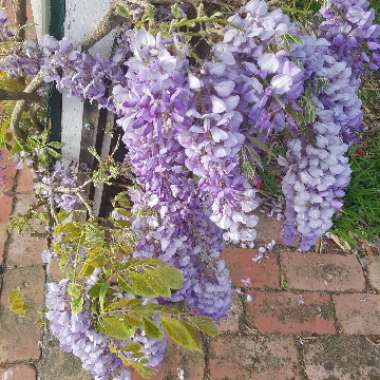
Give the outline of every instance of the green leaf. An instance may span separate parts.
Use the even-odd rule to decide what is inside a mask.
[[[120,276],[118,276],[117,281],[118,285],[120,288],[122,290],[128,293],[133,293],[133,291],[130,285]]]
[[[154,298],[161,295],[157,292],[157,288],[155,289],[153,288],[151,279],[146,273],[146,271],[142,272],[129,272],[129,278],[131,283],[130,288],[133,294],[150,298]]]
[[[80,276],[83,277],[88,277],[92,275],[96,268],[92,265],[86,262],[85,262],[82,267],[80,272]]]
[[[217,327],[211,319],[204,317],[192,317],[191,320],[192,324],[197,328],[203,333],[211,337],[214,337],[220,334]]]
[[[120,340],[124,340],[129,338],[135,333],[136,327],[128,325],[123,317],[118,318],[114,317],[104,317],[99,320],[97,326],[98,331],[103,334],[110,337]]]
[[[164,339],[163,338],[163,334],[159,327],[149,319],[144,317],[143,320],[143,324],[144,330],[147,336],[153,339],[160,340]]]
[[[115,211],[116,213],[121,215],[127,218],[130,218],[131,216],[132,215],[130,210],[125,208],[115,208]]]
[[[127,209],[131,208],[131,205],[128,194],[127,192],[122,192],[115,196],[112,202],[112,203],[115,208],[117,204],[118,205],[125,209]]]
[[[50,156],[51,156],[55,159],[59,159],[61,158],[61,154],[54,149],[47,147],[46,150]]]
[[[173,267],[167,265],[160,268],[156,271],[163,279],[169,288],[177,290],[182,288],[184,283],[184,280],[183,275],[181,271]]]
[[[74,299],[71,301],[71,309],[74,314],[78,314],[82,312],[83,310],[84,301],[83,297],[79,297]]]
[[[106,310],[109,311],[120,309],[128,309],[132,310],[136,308],[138,306],[140,306],[142,301],[139,299],[130,299],[125,298],[118,300],[108,304],[107,303]]]
[[[88,294],[90,297],[91,298],[99,298],[99,295],[102,288],[105,284],[108,285],[107,283],[103,282],[99,282],[95,284],[89,289]]]
[[[12,290],[9,296],[8,302],[9,302],[10,311],[19,316],[25,316],[29,310],[29,306],[27,305],[21,292],[20,288],[17,288]]]
[[[188,349],[199,352],[202,352],[202,344],[201,337],[198,331],[191,325],[184,321],[172,319],[168,317],[162,316],[161,321],[163,327],[169,338],[181,346]]]
[[[99,291],[99,301],[100,307],[102,311],[104,310],[105,300],[109,290],[110,286],[108,283],[102,283],[100,288]]]

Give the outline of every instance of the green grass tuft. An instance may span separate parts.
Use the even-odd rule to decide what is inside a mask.
[[[357,146],[351,149],[351,167],[353,171],[352,179],[345,201],[345,205],[341,216],[333,228],[333,232],[342,239],[353,245],[358,241],[371,241],[380,236],[380,131],[369,140],[368,147],[361,152],[362,156],[358,154]]]

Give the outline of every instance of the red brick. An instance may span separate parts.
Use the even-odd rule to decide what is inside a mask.
[[[0,223],[7,223],[9,219],[9,217],[12,211],[12,206],[13,202],[11,197],[5,195],[1,195],[3,196],[0,196]]]
[[[7,265],[14,267],[25,267],[37,265],[42,265],[41,256],[42,252],[47,249],[47,239],[33,236],[27,231],[26,231],[19,234],[16,232],[11,233],[10,242],[7,249]]]
[[[305,340],[303,345],[305,369],[308,379],[313,380],[375,380],[380,379],[380,346],[375,344],[367,337],[351,336],[335,336],[331,337],[320,337],[316,339]]]
[[[234,292],[232,301],[232,305],[228,315],[223,319],[221,321],[219,325],[219,330],[221,333],[234,332],[238,332],[239,330],[239,326],[240,318],[243,312],[242,303],[242,302],[239,296],[236,292]]]
[[[42,267],[30,267],[6,271],[4,276],[3,289],[0,300],[0,365],[3,364],[23,361],[38,360],[40,355],[39,343],[41,336],[41,329],[38,324],[44,305],[44,290],[45,274]],[[19,286],[26,302],[29,307],[29,311],[25,317],[19,317],[12,313],[9,309],[8,299],[11,291]]]
[[[252,249],[228,248],[223,252],[223,257],[226,262],[231,274],[232,283],[234,287],[243,287],[242,279],[250,278],[252,283],[252,288],[279,288],[279,280],[280,274],[277,260],[277,256],[275,253],[271,253],[269,258],[257,263],[253,260],[258,254],[257,250]]]
[[[247,305],[248,321],[263,334],[284,333],[282,334],[304,333],[325,335],[326,334],[335,334],[333,307],[328,296],[323,296],[317,293],[297,294],[282,292],[255,292],[253,302]]]
[[[17,190],[16,188],[17,193],[31,193],[33,190],[33,172],[28,168],[22,168],[24,169],[20,170],[18,175],[17,182]]]
[[[202,380],[204,376],[205,366],[204,358],[202,354],[194,353],[188,351],[184,351],[179,347],[170,343],[166,352],[164,361],[159,368],[157,373],[150,378],[150,380],[170,380],[178,378],[178,372],[184,370],[185,380]],[[136,373],[133,373],[132,380],[143,380],[143,378]]]
[[[337,320],[341,324],[344,334],[349,335],[380,335],[380,295],[364,294],[344,294],[332,297],[335,303]]]
[[[15,162],[10,154],[6,151],[1,152],[2,156],[0,162],[1,170],[1,174],[2,178],[4,175],[4,182],[1,182],[0,189],[2,191],[11,191],[13,188],[15,183],[16,173],[17,173],[16,166]]]
[[[0,369],[0,379],[3,380],[36,380],[37,376],[36,371],[33,367],[26,365],[17,365],[19,366],[15,366],[4,369]]]
[[[336,292],[347,291],[362,291],[365,287],[365,279],[360,265],[356,258],[352,255],[345,255],[329,254],[325,255],[315,254],[302,254],[294,252],[295,253],[286,253],[281,255],[281,263],[286,275],[289,288],[294,289],[317,291],[332,291]]]
[[[276,379],[287,380],[299,380],[298,357],[297,351],[293,339],[289,337],[237,336],[227,336],[218,338],[211,343],[210,352],[210,370],[211,380],[272,380]]]
[[[30,223],[32,229],[27,227],[19,234],[16,232],[11,232],[7,252],[7,265],[9,266],[24,267],[42,264],[41,259],[41,253],[47,249],[47,239],[37,236],[31,232],[45,233],[45,226],[38,221],[31,220]],[[18,194],[15,201],[15,205],[13,215],[25,214],[35,203],[35,198],[33,194]]]
[[[7,224],[3,223],[1,224],[0,225],[0,265],[3,263],[5,255],[5,246],[7,238]]]
[[[371,287],[379,292],[380,292],[380,256],[373,256],[375,255],[368,257],[368,276],[369,282]]]

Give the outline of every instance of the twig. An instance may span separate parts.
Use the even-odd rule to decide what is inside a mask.
[[[93,219],[94,217],[93,211],[91,207],[88,203],[83,197],[80,193],[81,192],[77,192],[76,195],[84,206],[85,206],[89,215],[90,219]]]

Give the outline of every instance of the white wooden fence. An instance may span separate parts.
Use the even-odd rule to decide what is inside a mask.
[[[72,161],[85,163],[91,166],[92,159],[89,155],[87,150],[89,146],[95,146],[97,139],[99,128],[104,129],[108,127],[112,127],[114,120],[112,114],[101,118],[97,108],[76,98],[63,95],[62,103],[61,134],[64,145],[63,152],[63,162],[66,164]],[[65,16],[64,29],[65,35],[75,42],[79,44],[81,40],[95,29],[98,23],[110,7],[111,0],[60,0],[65,2]],[[49,0],[31,0],[38,38],[40,38],[49,31],[49,23],[54,21],[49,20]],[[99,53],[105,57],[110,55],[115,35],[111,33],[97,43],[90,51],[92,53]],[[109,137],[106,133],[99,149],[100,153],[104,156],[108,155],[111,142]],[[94,202],[94,210],[97,214],[100,208],[103,189],[101,185],[99,189],[95,189]]]

